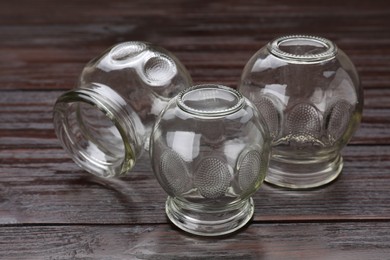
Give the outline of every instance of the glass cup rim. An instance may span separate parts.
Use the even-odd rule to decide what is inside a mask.
[[[232,88],[218,84],[200,84],[202,85],[197,85],[187,89],[179,93],[176,100],[179,108],[188,113],[192,114],[196,116],[209,117],[218,117],[227,115],[232,114],[240,110],[244,103],[244,98],[242,94],[238,91]],[[225,109],[207,110],[197,109],[189,106],[184,102],[183,98],[191,92],[200,90],[204,90],[206,89],[210,89],[227,92],[232,95],[237,99],[236,103],[232,106]]]
[[[268,43],[267,47],[270,53],[279,58],[293,63],[317,63],[325,61],[332,59],[337,55],[338,49],[336,45],[331,41],[325,38],[316,36],[306,35],[286,35],[288,36],[283,36],[275,39],[269,43]],[[284,51],[280,49],[280,45],[285,42],[294,40],[297,40],[310,42],[314,42],[321,45],[327,49],[319,53],[315,54],[296,54]]]
[[[53,119],[54,121],[67,117],[65,107],[78,103],[90,105],[90,106],[104,114],[120,134],[124,150],[122,157],[118,158],[115,163],[104,162],[94,158],[81,149],[78,149],[79,147],[73,136],[69,130],[70,126],[67,124],[67,120],[63,120],[64,124],[59,127],[55,127],[56,134],[66,151],[79,166],[90,173],[100,177],[111,178],[111,177],[125,175],[132,166],[129,166],[129,162],[136,157],[134,148],[127,133],[129,130],[131,125],[117,104],[106,98],[97,91],[92,89],[92,87],[98,87],[108,89],[104,84],[95,83],[91,83],[86,86],[71,90],[66,92],[59,97],[54,105],[53,114]],[[63,134],[59,134],[59,131],[63,131]],[[133,141],[138,142],[135,138]]]

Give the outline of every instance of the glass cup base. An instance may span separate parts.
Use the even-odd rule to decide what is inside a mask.
[[[316,188],[328,184],[337,178],[341,173],[343,166],[343,159],[341,155],[338,155],[329,160],[319,162],[314,160],[308,163],[302,163],[302,161],[296,160],[279,160],[276,158],[271,158],[267,175],[265,181],[276,186],[292,189],[305,189]]]
[[[215,210],[209,210],[202,208],[193,208],[190,203],[185,203],[169,196],[166,202],[166,213],[171,222],[184,231],[197,235],[206,236],[217,236],[229,234],[241,228],[252,218],[254,211],[254,206],[252,198],[247,199],[240,202],[234,206],[225,209]]]

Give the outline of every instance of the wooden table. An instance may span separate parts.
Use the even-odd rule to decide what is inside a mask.
[[[117,1],[99,0],[0,1],[0,255],[0,259],[324,259],[390,259],[390,9],[390,1],[335,1],[284,0],[262,1],[186,1],[182,0],[156,1],[129,0]],[[169,223],[165,215],[164,206],[166,195],[153,176],[147,156],[142,157],[129,177],[116,180],[103,180],[93,177],[77,167],[60,146],[53,131],[52,109],[55,99],[67,89],[73,88],[78,76],[86,62],[110,46],[122,41],[137,40],[153,42],[170,50],[186,65],[193,77],[195,83],[213,82],[235,87],[244,65],[251,55],[270,40],[278,36],[296,33],[312,34],[326,37],[336,42],[354,61],[360,74],[365,91],[365,107],[362,124],[349,145],[343,151],[345,162],[343,173],[336,182],[317,190],[293,192],[264,185],[255,195],[255,215],[250,224],[235,234],[217,238],[206,238],[190,235],[179,230]]]

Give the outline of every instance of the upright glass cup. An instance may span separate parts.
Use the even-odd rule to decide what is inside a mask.
[[[190,233],[207,236],[223,235],[234,231],[245,225],[253,215],[254,208],[251,196],[260,186],[264,179],[268,163],[270,151],[270,140],[266,124],[258,115],[255,107],[237,91],[220,85],[209,84],[196,86],[182,92],[168,104],[156,122],[151,137],[150,153],[154,172],[160,184],[169,195],[166,204],[166,214],[173,223],[180,228]]]
[[[54,106],[54,125],[56,133],[63,147],[80,167],[93,174],[103,177],[112,177],[126,174],[133,166],[136,160],[141,154],[144,148],[148,149],[149,139],[152,128],[156,118],[169,101],[173,97],[186,88],[192,86],[192,81],[186,69],[174,55],[163,48],[144,42],[125,42],[114,46],[89,62],[83,70],[77,87],[60,96]]]
[[[363,93],[357,72],[351,60],[332,42],[323,38],[311,36],[294,35],[279,38],[274,40],[254,54],[247,63],[242,73],[239,89],[243,94],[254,103],[267,122],[272,137],[272,155],[266,181],[279,186],[296,189],[317,187],[329,183],[339,175],[343,166],[343,160],[340,151],[348,142],[361,121],[363,102]]]

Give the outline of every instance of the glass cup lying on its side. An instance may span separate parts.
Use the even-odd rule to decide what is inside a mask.
[[[85,170],[95,175],[103,177],[111,177],[124,175],[131,170],[137,159],[145,148],[148,149],[149,139],[152,127],[158,115],[168,102],[181,91],[193,85],[190,75],[181,63],[173,54],[162,48],[145,42],[125,42],[114,46],[92,60],[84,67],[77,87],[65,93],[58,98],[54,107],[54,125],[56,133],[63,147],[78,165]]]

